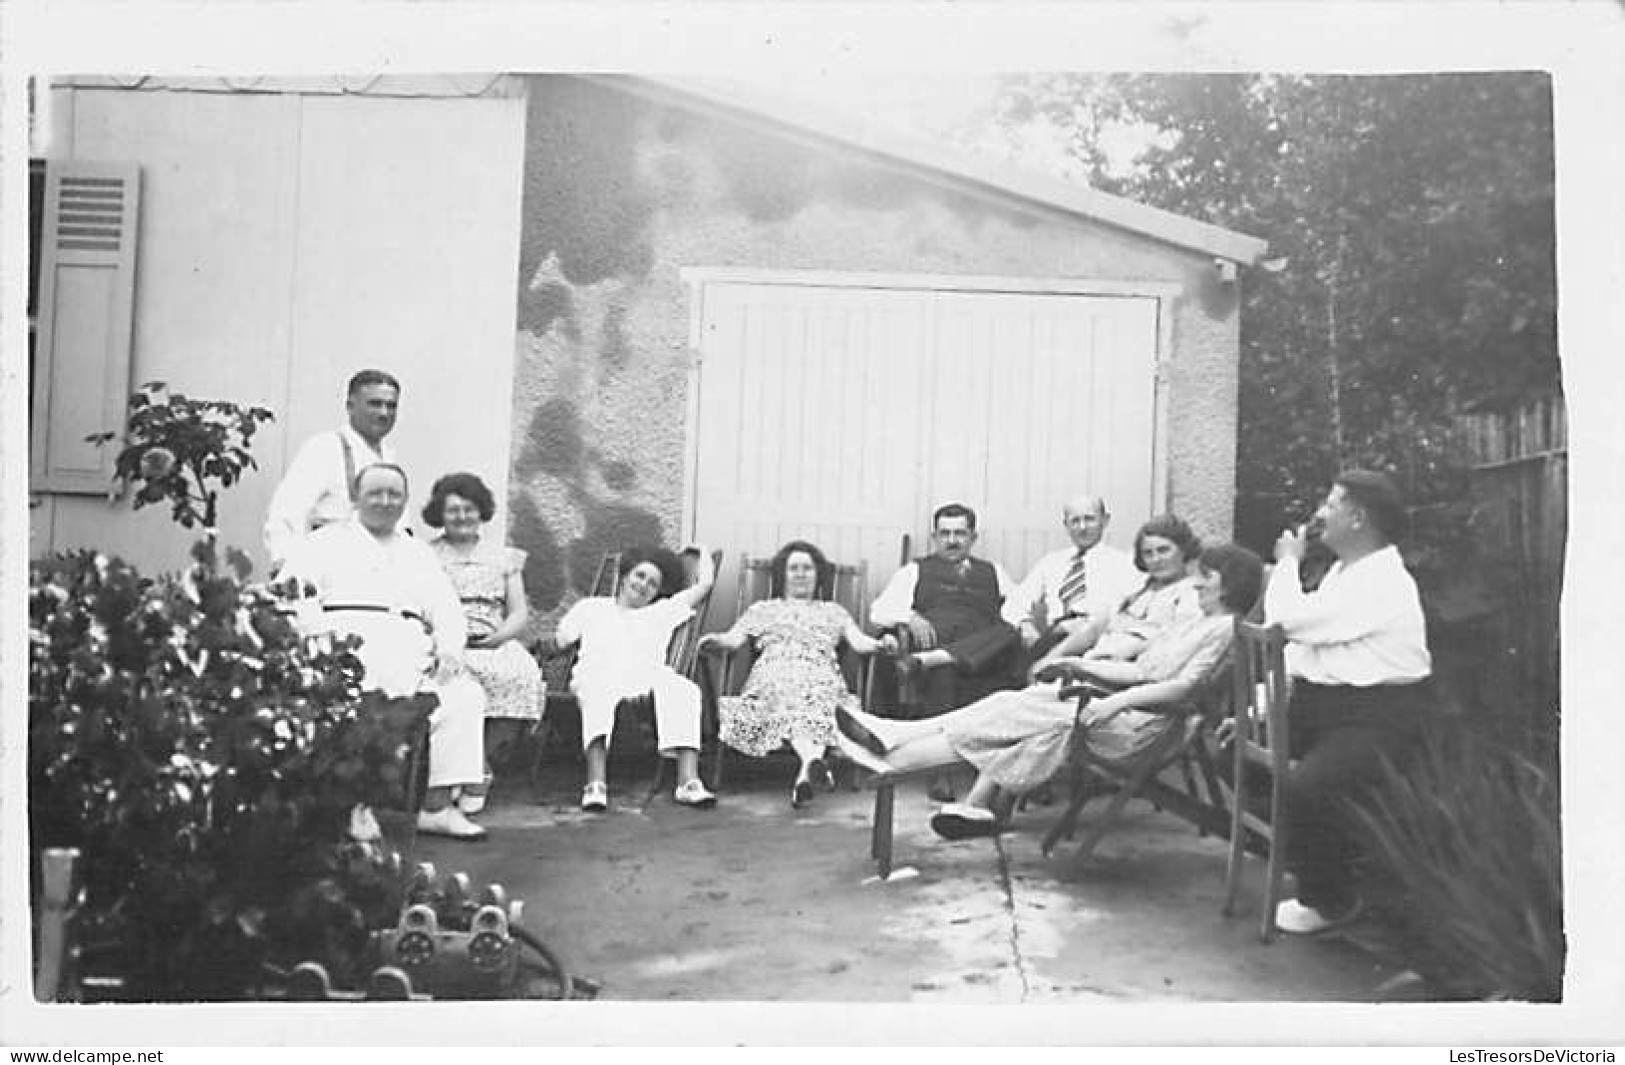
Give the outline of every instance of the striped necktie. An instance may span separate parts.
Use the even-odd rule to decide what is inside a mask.
[[[1086,561],[1083,553],[1077,553],[1074,557],[1058,589],[1058,594],[1065,616],[1080,612],[1078,608],[1086,591]]]

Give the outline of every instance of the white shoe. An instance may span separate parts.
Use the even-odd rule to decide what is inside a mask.
[[[376,842],[382,839],[382,832],[370,807],[359,804],[352,808],[348,828],[348,835],[352,840],[363,843]]]
[[[1359,915],[1363,907],[1357,900],[1345,913],[1335,916],[1329,916],[1314,908],[1304,905],[1295,898],[1281,901],[1276,908],[1275,923],[1281,931],[1292,934],[1311,935],[1327,931],[1349,923]]]
[[[700,779],[694,778],[677,787],[674,792],[674,801],[681,805],[702,808],[714,806],[716,802],[716,796],[708,790]]]
[[[607,809],[607,785],[602,782],[591,782],[584,786],[580,804],[581,809],[588,812],[602,812]]]
[[[878,774],[892,773],[892,767],[867,749],[845,735],[837,733],[837,747],[843,757],[869,771]]]
[[[487,795],[483,793],[479,794],[472,794],[463,792],[458,795],[456,803],[457,808],[463,813],[470,816],[480,813],[486,807]]]
[[[454,806],[449,805],[435,811],[421,811],[417,819],[417,828],[419,832],[470,841],[483,839],[487,836],[485,829],[469,820],[463,813]]]

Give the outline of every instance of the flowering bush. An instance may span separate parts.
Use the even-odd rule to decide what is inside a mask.
[[[256,406],[245,409],[227,401],[193,399],[178,393],[170,394],[164,382],[147,382],[131,397],[129,419],[124,434],[125,445],[116,459],[115,473],[120,482],[139,484],[133,504],[136,509],[169,499],[172,517],[184,527],[216,528],[219,489],[233,485],[247,468],[258,468],[249,450],[258,426],[275,418],[268,409]],[[110,431],[87,436],[88,441],[104,446],[120,434]]]
[[[359,976],[369,929],[394,924],[401,894],[398,862],[345,839],[349,811],[357,804],[398,805],[406,790],[406,747],[433,706],[419,699],[393,700],[360,691],[361,667],[350,640],[301,636],[279,610],[277,590],[247,583],[249,562],[234,550],[221,562],[210,539],[193,547],[193,565],[184,574],[149,580],[118,559],[84,551],[35,562],[30,589],[29,806],[34,850],[69,845],[83,851],[86,897],[80,920],[85,969],[102,967],[124,978],[125,996],[147,1000],[240,998],[252,994],[264,966],[319,959],[339,981]]]

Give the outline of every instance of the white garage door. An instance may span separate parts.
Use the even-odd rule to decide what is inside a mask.
[[[738,553],[767,554],[790,537],[810,538],[837,561],[869,560],[872,597],[897,565],[901,535],[909,532],[919,553],[933,507],[957,499],[978,510],[982,534],[977,553],[1005,564],[1018,579],[1039,555],[1064,543],[1058,502],[1085,487],[1107,496],[1114,513],[1111,539],[1124,544],[1153,508],[1156,401],[1157,298],[986,289],[708,281],[699,285],[700,355],[691,512],[697,537],[728,552],[718,613],[730,615]]]

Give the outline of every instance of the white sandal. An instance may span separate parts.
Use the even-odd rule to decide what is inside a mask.
[[[602,782],[589,782],[583,789],[580,806],[582,810],[590,812],[602,812],[607,809],[607,785]]]

